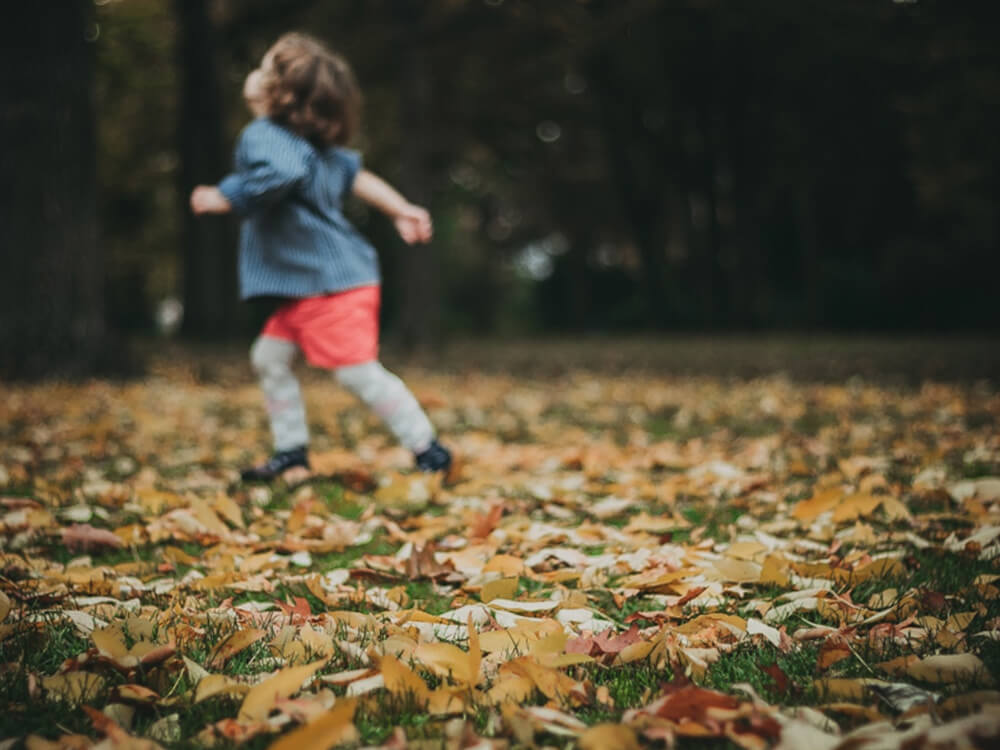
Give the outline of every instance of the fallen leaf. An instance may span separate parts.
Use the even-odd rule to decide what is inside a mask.
[[[357,741],[359,735],[353,723],[353,719],[357,704],[356,699],[346,698],[338,700],[328,712],[283,736],[269,746],[269,750],[299,750],[306,749],[325,750],[334,746]]]
[[[221,669],[228,660],[266,636],[266,631],[259,629],[249,628],[234,632],[217,643],[207,659],[206,666],[211,669]]]
[[[276,674],[251,688],[245,697],[239,711],[238,718],[243,721],[257,721],[265,719],[278,699],[289,697],[300,690],[305,682],[328,662],[324,659],[310,664],[282,669]]]
[[[74,524],[61,530],[62,543],[70,550],[75,552],[92,550],[110,547],[116,549],[124,546],[122,539],[109,530],[97,528],[89,524]]]
[[[634,731],[629,727],[618,724],[599,724],[589,728],[579,736],[577,743],[581,750],[639,750],[639,743]]]

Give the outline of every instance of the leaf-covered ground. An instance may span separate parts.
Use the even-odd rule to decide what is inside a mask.
[[[986,747],[1000,732],[1000,395],[988,383],[888,386],[875,379],[801,383],[777,375],[750,379],[595,372],[582,369],[544,377],[403,368],[405,376],[461,460],[447,482],[410,472],[411,460],[346,393],[312,373],[305,388],[313,434],[314,477],[296,487],[239,485],[237,468],[268,453],[268,436],[258,393],[240,359],[219,368],[171,358],[140,382],[2,387],[0,391],[0,684],[0,747],[106,747],[408,747],[753,748]]]

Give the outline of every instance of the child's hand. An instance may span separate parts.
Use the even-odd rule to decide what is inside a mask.
[[[197,215],[208,214],[224,214],[231,211],[231,204],[225,196],[216,186],[197,186],[191,194],[190,203],[193,213]]]
[[[428,211],[421,207],[410,204],[394,217],[394,224],[401,238],[408,244],[429,242],[433,234],[432,220]]]

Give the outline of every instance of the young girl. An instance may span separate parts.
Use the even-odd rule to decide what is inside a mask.
[[[285,34],[265,54],[260,67],[248,76],[243,94],[257,118],[242,131],[236,148],[235,171],[215,186],[198,186],[190,196],[194,214],[236,213],[242,218],[239,263],[240,298],[279,297],[284,302],[267,321],[251,349],[251,361],[265,395],[275,451],[267,462],[242,472],[243,480],[269,480],[297,466],[308,470],[308,429],[299,385],[290,367],[298,349],[312,365],[331,370],[338,381],[381,417],[398,441],[413,452],[419,470],[448,472],[451,453],[436,440],[433,426],[408,388],[377,361],[380,281],[376,252],[342,215],[342,197],[349,192],[390,216],[405,243],[427,243],[432,236],[432,220],[425,209],[410,203],[379,177],[361,168],[359,154],[343,148],[357,129],[361,95],[348,64],[316,40],[301,34]]]

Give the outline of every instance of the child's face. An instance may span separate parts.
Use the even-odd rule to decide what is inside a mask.
[[[243,90],[243,95],[246,103],[251,112],[257,117],[265,116],[267,112],[262,81],[263,73],[261,69],[254,69],[246,78]]]

